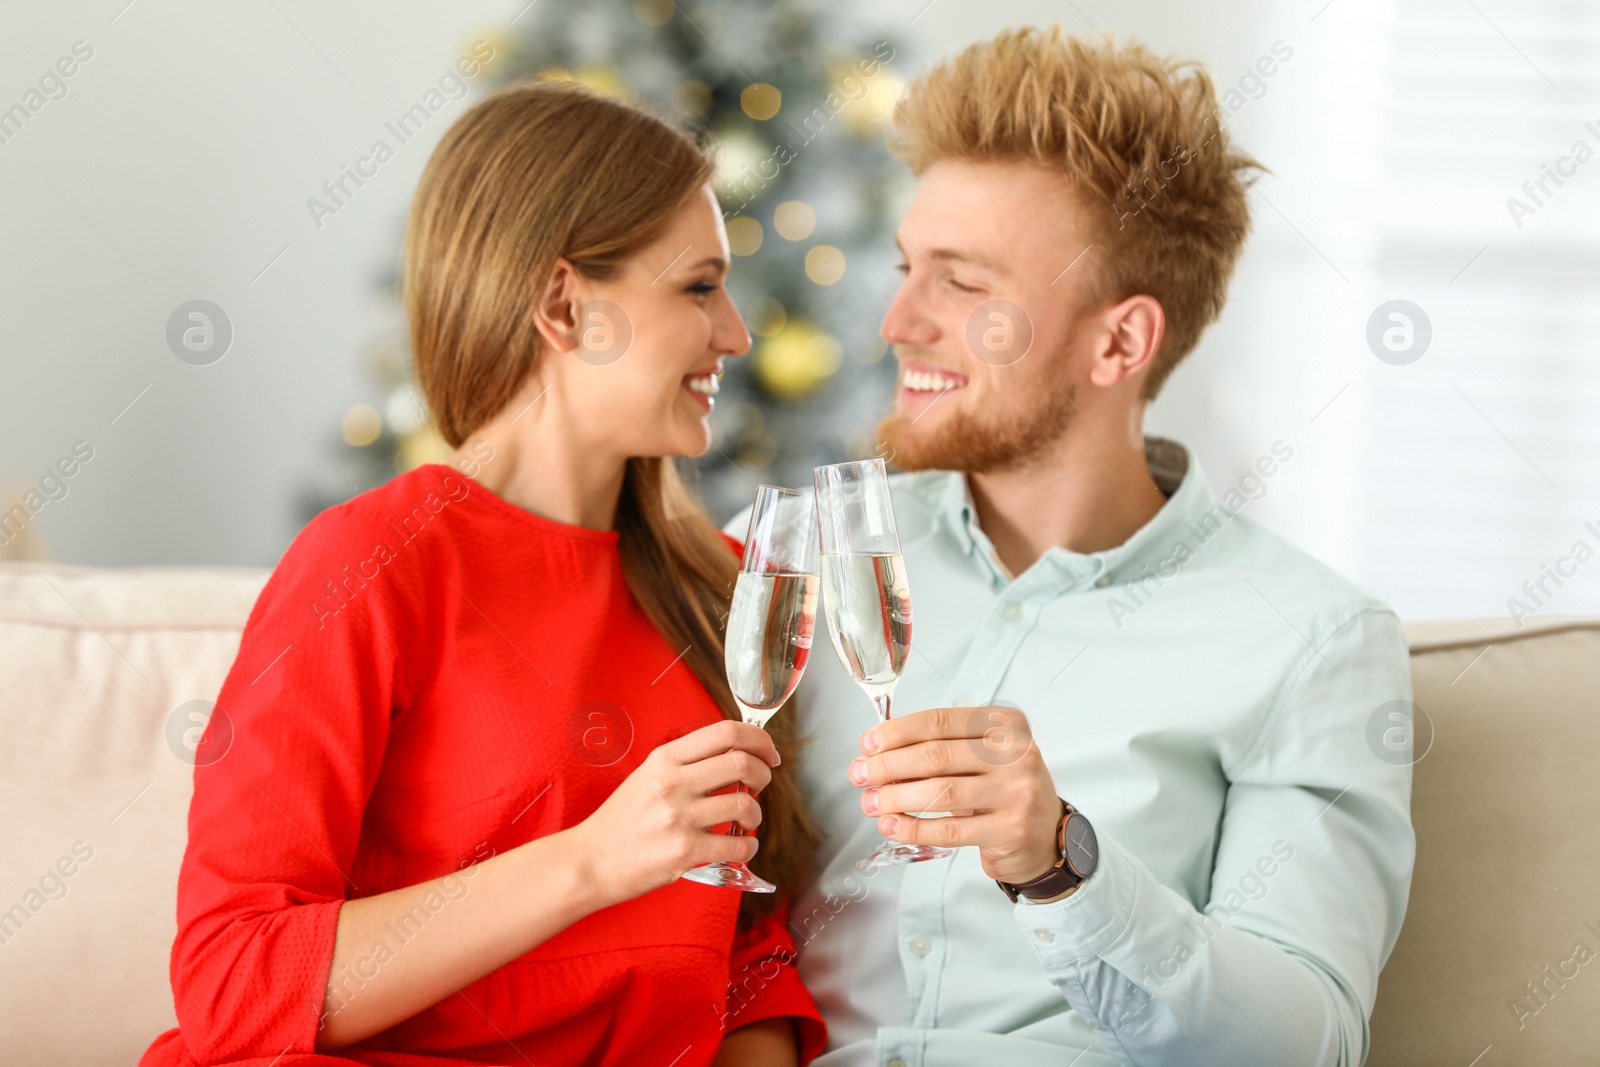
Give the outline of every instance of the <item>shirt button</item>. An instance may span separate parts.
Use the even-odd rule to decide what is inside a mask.
[[[1091,1020],[1089,1023],[1090,1028],[1095,1031],[1104,1031],[1105,1027],[1101,1024]]]
[[[1102,574],[1094,583],[1095,586],[1101,588],[1105,587],[1110,583],[1111,579],[1109,574]]]
[[[1022,613],[1021,608],[1014,602],[1007,602],[1002,609],[1002,614],[1007,620],[1016,621],[1021,617]]]
[[[930,940],[924,937],[916,937],[910,941],[909,946],[912,953],[919,957],[925,957],[930,953],[932,946]]]
[[[1033,931],[1036,938],[1045,943],[1049,943],[1053,942],[1053,934],[1049,929],[1040,928]]]

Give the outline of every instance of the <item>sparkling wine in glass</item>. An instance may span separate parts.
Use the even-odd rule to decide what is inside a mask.
[[[744,721],[764,728],[797,687],[810,654],[819,589],[816,510],[812,493],[764,485],[758,488],[745,543],[743,562],[734,589],[725,638],[725,667],[732,693]],[[752,892],[773,892],[776,887],[753,873],[744,863],[719,861],[692,868],[682,876],[694,881]],[[745,831],[736,821],[727,834],[741,836]]]
[[[896,529],[885,461],[876,459],[818,467],[814,469],[827,628],[841,662],[871,700],[880,722],[890,719],[892,694],[909,656],[912,618],[909,586]],[[873,853],[855,865],[862,870],[950,856],[952,849],[881,840]]]

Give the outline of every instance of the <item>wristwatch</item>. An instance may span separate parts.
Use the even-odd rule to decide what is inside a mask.
[[[1026,882],[1013,884],[996,879],[997,884],[1014,904],[1020,896],[1035,900],[1056,897],[1076,887],[1093,874],[1098,862],[1098,841],[1089,820],[1062,798],[1062,812],[1057,828],[1058,859],[1054,865],[1043,874]]]

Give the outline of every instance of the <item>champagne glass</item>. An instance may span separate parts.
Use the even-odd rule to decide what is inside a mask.
[[[908,583],[896,528],[885,463],[881,458],[814,468],[827,628],[841,662],[871,700],[880,722],[890,720],[892,696],[909,654],[912,617]],[[881,839],[873,854],[855,864],[863,870],[951,856],[949,848],[898,843]]]
[[[763,727],[791,695],[801,679],[811,649],[819,582],[816,514],[813,493],[764,485],[758,488],[745,543],[743,560],[732,598],[725,639],[725,668],[733,696],[745,722]],[[776,887],[752,872],[744,863],[718,861],[693,868],[681,876],[689,880],[751,892],[772,893]],[[727,834],[738,837],[746,831],[735,821]]]

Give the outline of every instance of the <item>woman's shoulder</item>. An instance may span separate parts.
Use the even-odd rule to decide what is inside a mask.
[[[451,540],[442,533],[440,515],[468,494],[467,480],[451,468],[438,464],[430,464],[402,473],[384,483],[319,512],[296,535],[275,566],[256,608],[261,609],[273,601],[311,604],[320,625],[327,613],[339,613],[345,605],[361,601],[366,611],[397,607],[421,595],[415,587],[425,581],[430,569],[423,561],[430,552],[418,546],[445,548]]]
[[[376,545],[388,543],[393,551],[423,536],[450,504],[465,499],[470,492],[468,479],[443,464],[428,464],[400,473],[385,483],[362,492],[316,514],[296,536],[284,556],[321,556],[342,551],[371,552]]]

